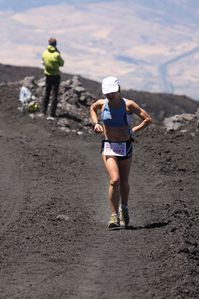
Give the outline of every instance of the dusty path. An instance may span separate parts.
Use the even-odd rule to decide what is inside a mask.
[[[28,117],[21,117],[9,103],[8,107],[2,108],[0,114],[0,152],[1,156],[0,197],[0,298],[40,298],[142,298],[199,298],[198,283],[199,273],[198,226],[199,221],[198,198],[199,190],[198,183],[198,144],[196,140],[188,136],[189,146],[185,146],[189,161],[184,158],[183,136],[167,136],[166,144],[160,130],[155,128],[139,137],[136,142],[130,182],[131,186],[130,202],[131,220],[129,229],[112,231],[107,230],[109,211],[107,197],[108,181],[99,152],[100,140],[94,136],[66,136],[53,125],[44,120],[32,120]]]

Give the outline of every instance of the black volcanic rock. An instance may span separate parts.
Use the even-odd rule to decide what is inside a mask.
[[[154,122],[158,122],[163,121],[167,117],[172,116],[176,114],[189,113],[195,113],[199,106],[199,102],[195,101],[192,99],[184,95],[178,95],[157,93],[153,93],[141,91],[129,90],[122,90],[122,95],[127,98],[132,99],[136,102],[152,116]],[[0,83],[4,82],[4,83],[20,81],[21,80],[28,76],[33,76],[37,80],[41,79],[44,75],[42,69],[33,67],[22,67],[7,65],[0,64]],[[103,96],[101,92],[101,83],[79,76],[81,83],[83,88],[88,92],[95,98],[99,98]],[[74,75],[70,74],[62,73],[62,81],[71,80]]]

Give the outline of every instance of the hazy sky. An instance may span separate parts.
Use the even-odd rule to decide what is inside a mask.
[[[41,54],[47,45],[47,41],[50,36],[56,37],[58,41],[58,46],[65,60],[64,72],[78,74],[99,81],[107,75],[115,75],[120,79],[121,85],[125,88],[130,88],[139,90],[162,91],[184,94],[194,97],[199,97],[196,90],[199,82],[198,72],[199,56],[198,42],[199,34],[199,1],[189,0],[120,0],[99,1],[85,0],[66,1],[50,0],[28,1],[0,0],[1,33],[0,38],[1,45],[0,52],[0,63],[41,67]]]

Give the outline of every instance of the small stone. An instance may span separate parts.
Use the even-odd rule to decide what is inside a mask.
[[[61,214],[56,217],[57,220],[61,220],[68,221],[70,219],[69,216],[68,216],[64,214]]]

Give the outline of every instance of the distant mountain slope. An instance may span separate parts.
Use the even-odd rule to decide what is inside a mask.
[[[0,6],[2,29],[2,33],[0,37],[1,45],[1,62],[11,64],[41,67],[41,54],[45,47],[48,37],[44,29],[49,20],[49,15],[53,16],[53,23],[49,24],[48,30],[57,36],[59,40],[59,46],[64,58],[67,62],[63,68],[63,72],[75,73],[94,80],[101,81],[106,71],[117,74],[126,90],[130,88],[142,91],[183,94],[199,101],[198,77],[199,53],[198,39],[199,33],[199,1],[193,0],[126,0],[120,1],[108,0],[66,0],[46,0],[32,1],[0,0]]]
[[[194,113],[199,106],[199,102],[193,100],[185,96],[179,96],[171,94],[151,93],[147,92],[143,92],[132,90],[122,90],[122,94],[123,96],[134,100],[151,114],[155,121],[162,121],[166,117],[171,116],[175,114],[188,113]],[[0,64],[0,83],[3,82],[5,83],[19,81],[23,79],[27,76],[33,76],[37,79],[43,78],[43,70],[39,68],[33,67],[22,67],[7,65]],[[84,78],[80,76],[81,81],[84,87],[92,94],[97,98],[102,97],[101,90],[101,83],[88,79]],[[66,80],[72,77],[74,74],[68,74],[64,73],[62,76],[62,80]]]

